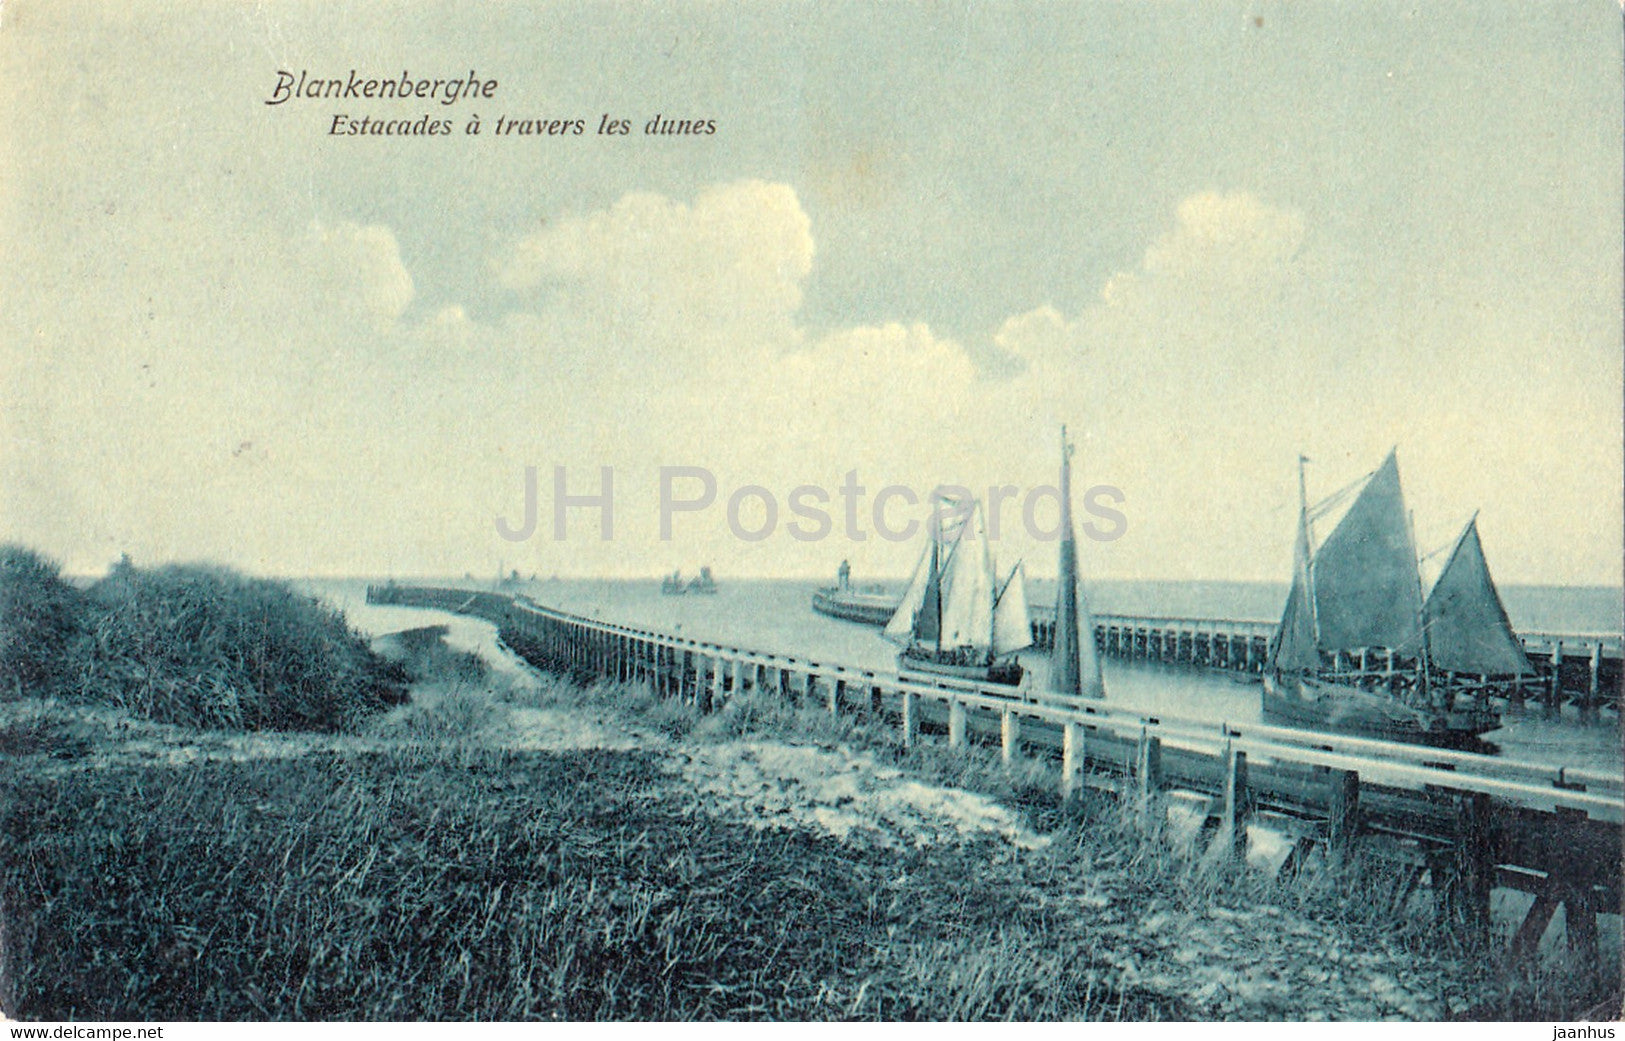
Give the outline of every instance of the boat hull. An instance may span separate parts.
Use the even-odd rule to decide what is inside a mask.
[[[1004,686],[1019,687],[1025,677],[1025,670],[1020,664],[1012,661],[995,661],[989,664],[962,664],[942,660],[923,653],[906,650],[898,656],[899,673],[936,677],[944,676],[971,682],[996,684]]]
[[[1499,716],[1486,710],[1464,709],[1440,713],[1408,706],[1398,700],[1355,687],[1310,677],[1264,676],[1261,704],[1266,721],[1307,729],[1326,730],[1385,740],[1396,740],[1442,747],[1472,747],[1481,735],[1500,726]]]

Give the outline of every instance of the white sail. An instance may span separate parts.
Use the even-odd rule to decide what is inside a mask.
[[[988,548],[979,507],[973,505],[971,515],[960,528],[945,569],[941,645],[945,649],[988,650],[992,644],[993,579]]]
[[[911,642],[915,617],[923,604],[929,579],[928,568],[931,546],[929,541],[914,571],[907,589],[898,607],[884,630],[883,636],[895,644],[906,646]]]
[[[1018,651],[1032,645],[1032,629],[1025,588],[1024,564],[1018,562],[995,602],[993,612],[992,650],[995,657]]]

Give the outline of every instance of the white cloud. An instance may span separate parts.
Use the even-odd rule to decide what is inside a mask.
[[[312,221],[306,240],[311,250],[310,261],[303,274],[312,281],[310,296],[320,303],[317,310],[324,315],[341,314],[355,315],[379,332],[387,331],[409,306],[414,294],[414,281],[402,262],[396,237],[390,229],[374,225],[364,226],[345,221],[331,227]]]
[[[1117,272],[1105,281],[1096,304],[1071,319],[1048,304],[1008,319],[994,336],[994,344],[1033,363],[1091,363],[1107,366],[1133,355],[1136,368],[1168,372],[1182,365],[1226,364],[1247,366],[1280,346],[1277,331],[1269,325],[1277,319],[1279,296],[1300,276],[1293,265],[1304,238],[1304,218],[1293,210],[1265,204],[1250,194],[1204,192],[1187,198],[1178,205],[1175,226],[1149,245],[1138,268]]]
[[[803,282],[810,272],[815,250],[809,221],[791,187],[759,181],[743,181],[706,188],[689,205],[651,192],[628,193],[607,210],[561,218],[524,237],[498,269],[503,284],[520,291],[539,287],[554,294],[550,307],[574,309],[617,327],[660,328],[676,321],[688,326],[751,330],[755,336],[784,336],[789,318],[800,306]]]
[[[1178,205],[1176,228],[1149,246],[1142,264],[1146,273],[1222,279],[1240,282],[1257,277],[1272,277],[1272,272],[1295,255],[1305,237],[1303,217],[1294,211],[1264,204],[1249,193],[1204,192],[1186,198]]]
[[[1064,350],[1076,331],[1076,324],[1069,321],[1054,307],[1046,304],[1025,313],[1008,318],[994,336],[994,344],[1000,349],[1016,355],[1029,362],[1051,359]]]
[[[1362,370],[1388,391],[1355,394],[1302,344],[1350,332],[1322,325],[1305,301],[1304,216],[1245,194],[1202,193],[1185,200],[1136,265],[1104,280],[1097,301],[1072,315],[1046,303],[1006,319],[991,340],[1026,366],[1005,380],[981,376],[961,343],[920,321],[810,330],[798,313],[816,252],[810,220],[790,186],[749,180],[704,188],[690,202],[638,191],[601,210],[561,217],[516,241],[492,270],[521,306],[492,321],[451,302],[412,320],[417,287],[391,228],[337,220],[232,237],[197,235],[201,248],[154,272],[150,326],[112,309],[56,326],[52,365],[18,389],[42,463],[13,461],[10,487],[80,522],[79,566],[92,566],[128,547],[140,558],[210,556],[276,569],[478,568],[498,557],[523,570],[646,573],[707,560],[731,574],[820,571],[845,555],[866,574],[906,569],[912,550],[873,540],[858,545],[742,544],[728,535],[720,508],[680,527],[676,544],[655,539],[657,467],[682,463],[716,469],[720,492],[760,482],[781,496],[805,481],[833,488],[850,469],[870,488],[899,481],[923,493],[940,481],[1029,487],[1054,480],[1056,425],[1067,422],[1083,446],[1080,480],[1123,488],[1130,536],[1108,547],[1086,546],[1086,566],[1116,574],[1279,577],[1288,563],[1296,452],[1306,449],[1331,474],[1356,475],[1394,441],[1474,443],[1507,465],[1529,460],[1528,441],[1552,438],[1553,422],[1524,421],[1510,440],[1480,410],[1435,408],[1402,351]],[[540,467],[545,530],[553,464],[570,466],[572,491],[590,490],[600,464],[617,468],[618,542],[502,543],[492,519],[515,514],[523,466]],[[1505,485],[1483,477],[1455,483],[1437,472],[1455,448],[1407,451],[1420,510],[1451,517],[1469,491],[1491,511]],[[1572,498],[1557,490],[1509,530],[1508,545],[1549,540],[1533,523],[1559,524]],[[112,381],[89,412],[63,394],[107,371],[111,358],[142,378]],[[1027,554],[1035,575],[1053,567],[1053,550],[1016,539],[1006,551]],[[50,525],[12,513],[10,528],[51,549]],[[1473,376],[1451,383],[1450,401],[1474,401]],[[1548,564],[1526,551],[1521,573],[1538,576]],[[1595,524],[1617,523],[1617,500]],[[140,298],[119,305],[144,315]]]

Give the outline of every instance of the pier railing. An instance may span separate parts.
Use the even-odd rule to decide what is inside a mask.
[[[950,746],[995,745],[1004,761],[1036,756],[1054,765],[1062,798],[1077,797],[1085,787],[1107,790],[1164,809],[1177,805],[1232,856],[1247,856],[1250,828],[1265,826],[1290,838],[1280,871],[1297,870],[1312,854],[1342,860],[1358,845],[1404,865],[1404,898],[1425,878],[1445,910],[1487,928],[1491,889],[1498,885],[1534,893],[1535,903],[1511,942],[1520,952],[1534,949],[1559,904],[1565,907],[1569,944],[1596,953],[1596,912],[1619,907],[1621,891],[1621,824],[1625,822],[1625,778],[1617,774],[1247,723],[1215,724],[1085,701],[1040,701],[996,687],[941,678],[931,680],[685,637],[588,618],[503,594],[387,585],[368,588],[369,601],[456,611],[490,620],[513,650],[539,667],[608,680],[642,684],[708,712],[747,692],[761,692],[837,714],[855,713],[897,729],[905,746],[935,733]]]

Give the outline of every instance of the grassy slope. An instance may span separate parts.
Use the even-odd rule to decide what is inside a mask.
[[[1471,1012],[1493,1018],[1570,1018],[1583,1008],[1572,990],[1538,991],[1546,978],[1501,987],[1485,961],[1463,961],[1423,925],[1395,921],[1380,910],[1382,875],[1311,875],[1287,887],[1178,856],[1141,818],[1105,804],[1062,813],[1037,766],[1007,774],[979,756],[896,750],[885,731],[748,698],[705,720],[632,691],[552,685],[502,704],[458,680],[376,728],[377,739],[275,738],[309,745],[305,755],[193,762],[103,755],[109,734],[54,724],[49,713],[0,731],[0,923],[0,1008],[26,1018],[208,1019],[1189,1018],[1435,1018]],[[807,825],[806,815],[767,822],[745,802],[697,789],[683,770],[739,742],[795,736],[867,747],[910,777],[991,792],[1053,836],[1046,849],[1022,852],[996,836],[969,834],[891,849],[861,831],[845,842]],[[520,707],[574,720],[604,714],[648,738],[617,750],[506,750],[496,745]]]
[[[404,700],[405,674],[372,653],[339,612],[293,590],[286,582],[248,577],[224,568],[176,564],[141,570],[123,562],[85,591],[66,583],[55,563],[21,546],[0,545],[0,701],[47,697],[124,708],[139,717],[194,726],[257,730],[347,731]]]
[[[181,772],[125,769],[73,773],[69,783],[35,781],[8,767],[0,782],[15,789],[4,815],[10,1009],[22,1016],[138,1019],[333,1018],[581,1018],[1071,1016],[1182,1017],[1192,1011],[1173,999],[1112,985],[1086,947],[1056,948],[1061,912],[1025,897],[1033,884],[1022,862],[990,856],[988,841],[897,855],[796,830],[763,830],[707,812],[644,752],[473,753],[416,757],[373,755],[209,764]]]

